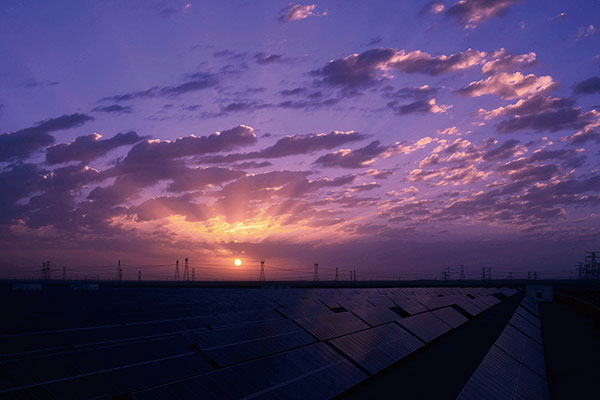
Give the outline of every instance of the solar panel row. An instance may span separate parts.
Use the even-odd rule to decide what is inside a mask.
[[[499,337],[460,393],[457,399],[461,400],[482,399],[498,400],[513,399],[536,400],[548,400],[549,396],[543,347],[541,343],[541,335],[539,318],[528,310],[537,310],[537,303],[533,306],[531,298],[525,298]],[[523,313],[529,313],[528,317],[523,317]],[[527,304],[527,309],[520,307]],[[535,340],[532,336],[538,338],[539,342]]]
[[[48,332],[49,325],[41,325],[32,332],[0,336],[0,349],[10,349],[0,357],[0,397],[49,399],[109,397],[132,392],[135,398],[197,398],[200,392],[204,398],[303,397],[298,395],[308,390],[313,398],[317,387],[324,398],[330,398],[367,377],[363,371],[373,374],[395,363],[441,335],[465,322],[467,318],[453,308],[457,305],[464,310],[471,307],[479,312],[489,307],[496,293],[511,294],[504,289],[486,288],[394,288],[390,289],[351,289],[195,290],[172,291],[164,308],[154,302],[156,314],[146,305],[127,323],[72,327]],[[172,310],[175,305],[190,311],[187,317],[177,313],[166,319],[165,310]],[[117,321],[130,313],[116,311]]]

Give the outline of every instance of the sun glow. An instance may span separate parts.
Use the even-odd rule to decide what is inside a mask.
[[[234,265],[239,267],[239,265],[240,267],[242,263],[241,259],[235,259],[234,261]]]

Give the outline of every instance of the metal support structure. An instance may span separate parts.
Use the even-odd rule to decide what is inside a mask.
[[[264,282],[266,280],[265,275],[264,267],[265,261],[266,260],[260,260],[261,268],[259,276],[259,281]]]
[[[336,267],[335,272],[335,281],[338,281],[339,279],[339,269],[340,268]]]
[[[185,281],[189,281],[189,272],[188,263],[188,259],[186,256],[185,261],[185,263],[183,275],[183,280]]]
[[[314,270],[313,281],[319,281],[318,269],[319,263],[315,262],[314,265]]]
[[[174,279],[175,281],[179,281],[180,279],[179,266],[179,262],[180,261],[176,260],[176,266],[175,270]]]

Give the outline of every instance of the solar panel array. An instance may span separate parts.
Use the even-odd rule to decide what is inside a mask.
[[[544,355],[537,302],[529,297],[525,297],[505,328],[463,389],[457,399],[462,400],[478,399],[503,400],[515,399],[548,400],[549,396]]]
[[[517,290],[504,288],[404,288],[358,289],[154,289],[104,289],[78,297],[71,316],[43,310],[37,322],[25,315],[13,325],[0,328],[0,398],[16,399],[110,398],[125,394],[137,399],[255,398],[331,398],[406,357],[500,301],[497,296],[513,296]],[[524,342],[514,351],[517,358],[537,349],[538,344],[533,337],[533,343]],[[531,324],[528,318],[516,313],[514,319],[515,329],[523,329],[523,323]],[[539,368],[539,359],[528,367]],[[65,304],[75,299],[66,295]]]

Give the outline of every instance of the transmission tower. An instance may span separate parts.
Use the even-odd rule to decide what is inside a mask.
[[[139,270],[138,273],[138,281],[141,281],[141,270]]]
[[[188,263],[188,259],[186,256],[185,261],[185,263],[183,276],[183,280],[185,281],[189,281],[189,274]]]
[[[314,265],[314,273],[313,280],[315,281],[319,281],[318,269],[319,263],[315,262]]]
[[[63,267],[62,270],[62,280],[65,281],[66,279],[66,267]]]
[[[356,270],[353,270],[353,280],[356,281]]]
[[[261,268],[259,276],[259,281],[264,282],[266,280],[265,277],[265,273],[264,268],[265,260],[261,260],[260,262],[261,264]]]
[[[179,266],[179,262],[180,261],[176,260],[176,265],[174,279],[175,281],[179,281],[180,279]]]
[[[466,280],[465,279],[464,265],[462,264],[461,263],[460,278],[458,278],[462,281]]]
[[[195,281],[195,268],[192,268],[192,281]]]
[[[120,283],[122,280],[122,271],[121,264],[120,260],[118,260],[117,271],[117,279]]]
[[[335,281],[338,281],[339,279],[339,269],[340,268],[336,267],[335,272]]]

